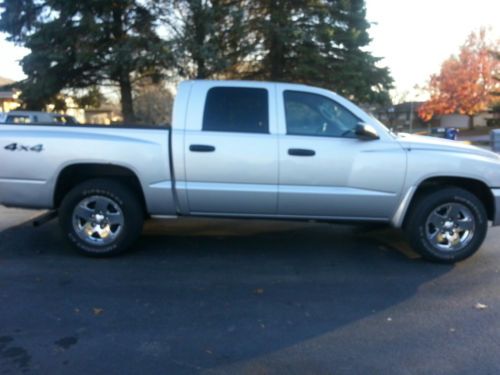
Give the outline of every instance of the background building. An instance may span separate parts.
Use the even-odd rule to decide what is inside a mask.
[[[20,101],[18,100],[19,92],[13,89],[8,89],[4,86],[14,83],[14,81],[0,76],[0,112],[8,112],[17,108],[21,105]]]
[[[378,108],[374,113],[377,118],[388,127],[400,132],[419,132],[428,130],[428,124],[423,122],[418,116],[417,110],[423,102],[405,102],[399,104]]]
[[[88,123],[109,125],[111,123],[120,121],[121,119],[120,113],[116,110],[116,106],[108,105],[104,105],[97,109],[84,109],[80,107],[73,97],[66,95],[61,95],[64,101],[66,109],[63,111],[55,111],[55,105],[51,104],[47,105],[44,111],[51,112],[58,112],[56,113],[72,116],[80,123]],[[20,108],[22,104],[20,97],[21,92],[18,90],[5,87],[16,82],[14,81],[0,76],[0,113],[6,113]]]

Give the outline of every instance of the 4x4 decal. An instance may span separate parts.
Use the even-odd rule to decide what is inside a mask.
[[[33,146],[22,145],[17,143],[13,143],[4,147],[5,150],[12,151],[24,151],[41,152],[44,150],[42,144],[40,144]]]

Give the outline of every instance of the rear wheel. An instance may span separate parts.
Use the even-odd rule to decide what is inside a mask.
[[[72,189],[62,201],[59,211],[60,223],[63,233],[76,248],[80,252],[86,255],[98,257],[115,255],[127,249],[139,236],[142,230],[144,215],[143,209],[137,197],[126,187],[112,180],[102,179],[93,179],[85,182]]]
[[[445,263],[453,263],[464,259],[474,254],[480,247],[486,236],[488,224],[487,214],[483,205],[476,196],[465,190],[458,188],[446,188],[425,194],[418,198],[409,214],[405,227],[410,243],[415,250],[428,260]]]

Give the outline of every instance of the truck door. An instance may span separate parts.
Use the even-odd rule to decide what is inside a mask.
[[[218,84],[207,82],[195,82],[189,101],[189,112],[187,116],[184,139],[185,171],[187,201],[190,214],[250,215],[264,215],[276,214],[278,191],[278,140],[276,132],[276,117],[269,104],[274,102],[275,85],[236,83]]]
[[[278,214],[286,216],[299,216],[325,218],[374,220],[388,220],[394,213],[404,181],[406,165],[406,154],[397,142],[391,139],[361,140],[356,137],[355,129],[360,121],[353,113],[331,98],[317,93],[283,89],[279,86],[277,94],[281,129],[279,148],[280,169],[279,176],[279,205]]]

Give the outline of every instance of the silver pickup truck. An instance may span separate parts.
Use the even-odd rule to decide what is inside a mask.
[[[419,136],[397,135],[349,101],[330,91],[303,85],[261,82],[219,81],[188,81],[180,84],[175,101],[171,129],[151,128],[0,124],[0,203],[6,206],[48,209],[57,212],[64,235],[84,254],[96,256],[113,255],[127,248],[139,237],[145,218],[175,218],[181,216],[229,217],[388,223],[405,230],[412,247],[428,260],[453,263],[471,255],[482,245],[490,222],[500,225],[500,156],[491,152],[455,142]]]

